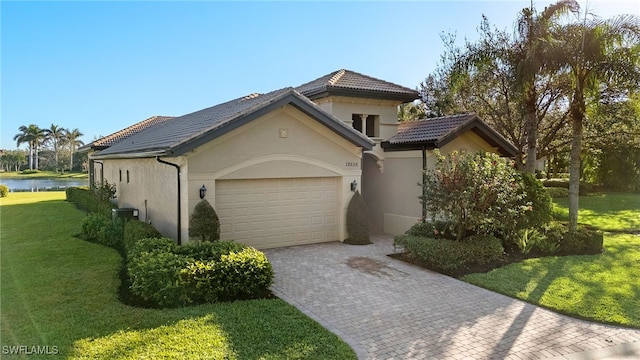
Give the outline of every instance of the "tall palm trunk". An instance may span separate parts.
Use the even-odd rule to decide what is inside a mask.
[[[577,79],[579,83],[575,91],[573,99],[570,108],[572,124],[572,136],[569,172],[570,170],[569,189],[569,231],[575,231],[577,227],[579,204],[579,190],[580,182],[581,162],[580,158],[582,145],[583,129],[583,120],[586,108],[580,79]]]
[[[537,112],[536,102],[537,96],[534,83],[530,83],[526,85],[524,104],[525,112],[524,118],[525,122],[525,128],[527,135],[527,154],[524,168],[525,172],[534,173],[535,171],[537,159],[537,141],[538,135]]]

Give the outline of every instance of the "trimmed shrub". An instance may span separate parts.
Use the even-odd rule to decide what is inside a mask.
[[[160,238],[162,237],[161,233],[157,230],[150,224],[144,222],[132,220],[133,221],[127,221],[124,227],[124,231],[123,235],[124,239],[124,243],[123,244],[125,252],[129,252],[138,241],[147,238]]]
[[[231,253],[232,252],[239,252],[246,247],[242,244],[231,241],[219,241],[217,242],[193,243],[189,243],[175,248],[174,252],[193,258],[196,260],[203,261],[209,259],[219,259],[222,255]]]
[[[556,187],[547,187],[546,190],[552,198],[557,198],[568,197],[569,193],[568,189],[564,188]]]
[[[348,238],[343,242],[354,245],[362,245],[371,244],[369,237],[369,231],[368,210],[363,198],[357,190],[350,200],[347,210],[347,217],[346,222]]]
[[[193,238],[198,238],[202,241],[214,241],[220,239],[220,224],[219,219],[214,209],[206,199],[202,199],[195,207],[189,222],[189,236]]]
[[[403,246],[408,255],[415,259],[433,266],[435,270],[447,273],[458,270],[463,269],[475,264],[485,264],[497,260],[503,255],[504,249],[499,239],[491,235],[477,235],[464,239],[464,241],[455,241],[443,239],[437,239],[404,235],[394,237],[394,243]]]
[[[85,240],[94,242],[98,242],[100,236],[104,229],[111,220],[111,219],[101,214],[97,213],[89,213],[84,219],[82,224],[81,237]]]
[[[142,249],[137,249],[140,251],[133,251],[129,254],[127,266],[128,273],[131,281],[131,289],[132,293],[153,304],[159,307],[173,307],[181,305],[185,302],[182,289],[178,284],[179,274],[181,269],[185,268],[192,259],[174,253],[169,251],[163,251],[159,249],[148,251],[142,251]],[[158,239],[167,241],[173,243],[172,239]]]
[[[273,270],[265,255],[260,251],[232,242],[224,241],[190,244],[178,246],[169,238],[151,238],[137,241],[131,248],[128,255],[127,270],[131,280],[131,290],[133,294],[156,307],[172,307],[209,302],[251,298],[262,295],[272,283]]]
[[[74,203],[79,209],[92,213],[101,214],[107,217],[111,217],[112,209],[117,207],[117,205],[110,202],[109,199],[105,200],[94,191],[87,188],[74,187],[66,189],[66,193],[67,201]]]
[[[9,190],[8,186],[1,184],[0,185],[0,197],[4,197],[8,196]]]
[[[410,229],[405,232],[405,234],[410,236],[425,237],[440,239],[448,239],[453,240],[457,238],[454,232],[453,234],[454,225],[453,223],[444,221],[433,221],[431,222],[427,221],[425,222],[419,222],[413,225]]]
[[[190,303],[213,302],[249,298],[262,293],[272,284],[273,270],[264,253],[249,247],[247,247],[239,251],[221,255],[218,261],[213,260],[207,261],[196,261],[189,264],[180,271],[179,285],[183,288],[184,299]]]
[[[574,232],[566,232],[563,236],[562,240],[560,243],[560,251],[565,255],[590,255],[602,253],[603,249],[603,233],[589,228],[580,224]]]

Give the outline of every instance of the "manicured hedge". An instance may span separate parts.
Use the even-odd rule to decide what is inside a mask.
[[[116,204],[110,202],[108,197],[106,199],[95,191],[87,188],[73,187],[65,189],[67,201],[74,203],[76,207],[90,213],[101,214],[107,217],[112,217],[112,209],[117,208]]]
[[[8,196],[9,190],[8,186],[1,184],[0,185],[0,197],[4,197]]]
[[[395,236],[394,243],[403,246],[407,254],[418,261],[426,263],[434,268],[434,270],[445,272],[459,270],[475,264],[485,264],[498,259],[503,255],[504,250],[500,239],[490,235],[477,235],[467,238],[462,241],[458,241],[406,235]]]
[[[124,247],[125,253],[132,249],[135,244],[140,240],[147,238],[160,238],[162,237],[161,233],[157,230],[150,224],[144,222],[138,221],[127,221],[124,227],[124,231],[123,235],[124,241]]]
[[[428,222],[419,222],[413,225],[405,234],[410,236],[423,237],[433,238],[440,239],[448,239],[452,240],[456,238],[456,236],[452,231],[453,227],[454,229],[453,223],[444,221],[435,221],[431,222],[427,221]]]
[[[134,294],[157,307],[174,307],[192,304],[259,297],[269,288],[273,278],[273,270],[264,253],[249,247],[245,247],[240,244],[224,241],[177,246],[171,239],[162,238],[158,239],[143,239],[134,244],[128,255],[127,270],[131,280],[131,289]]]
[[[552,198],[555,198],[568,197],[569,193],[567,188],[555,187],[547,187],[546,190]]]

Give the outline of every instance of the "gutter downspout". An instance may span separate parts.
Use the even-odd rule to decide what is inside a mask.
[[[175,167],[177,171],[177,231],[177,244],[181,246],[181,192],[180,171],[180,167],[179,165],[162,160],[159,156],[156,156],[156,160],[161,163]]]
[[[422,195],[423,199],[422,204],[422,222],[425,223],[426,221],[427,212],[426,207],[426,197],[425,186],[427,179],[426,173],[427,169],[427,164],[426,147],[422,146],[422,181]]]

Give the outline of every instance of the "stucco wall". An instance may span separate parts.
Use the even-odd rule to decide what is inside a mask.
[[[139,209],[139,220],[149,222],[165,236],[177,239],[177,172],[175,168],[159,162],[153,159],[103,159],[105,180],[116,185],[116,200],[120,208],[128,207]],[[185,158],[167,158],[164,160],[185,166]],[[187,208],[182,208],[182,223],[189,220],[185,215]],[[186,233],[183,231],[183,240]],[[186,194],[185,188],[182,194]],[[127,171],[129,177],[127,181]]]
[[[189,154],[188,189],[189,214],[200,200],[198,190],[203,184],[207,189],[206,198],[211,204],[215,204],[215,192],[216,180],[272,178],[319,177],[341,177],[341,190],[339,194],[340,209],[339,240],[345,240],[346,234],[344,222],[348,201],[351,197],[350,184],[354,180],[360,183],[361,177],[361,149],[341,137],[331,130],[291,106],[285,106],[284,108],[274,111],[195,150]]]
[[[380,120],[379,136],[375,137],[385,140],[396,134],[398,125],[397,114],[397,106],[401,103],[397,101],[340,97],[333,96],[326,98],[314,100],[320,107],[351,126],[352,120],[352,114],[359,114],[378,115]]]

